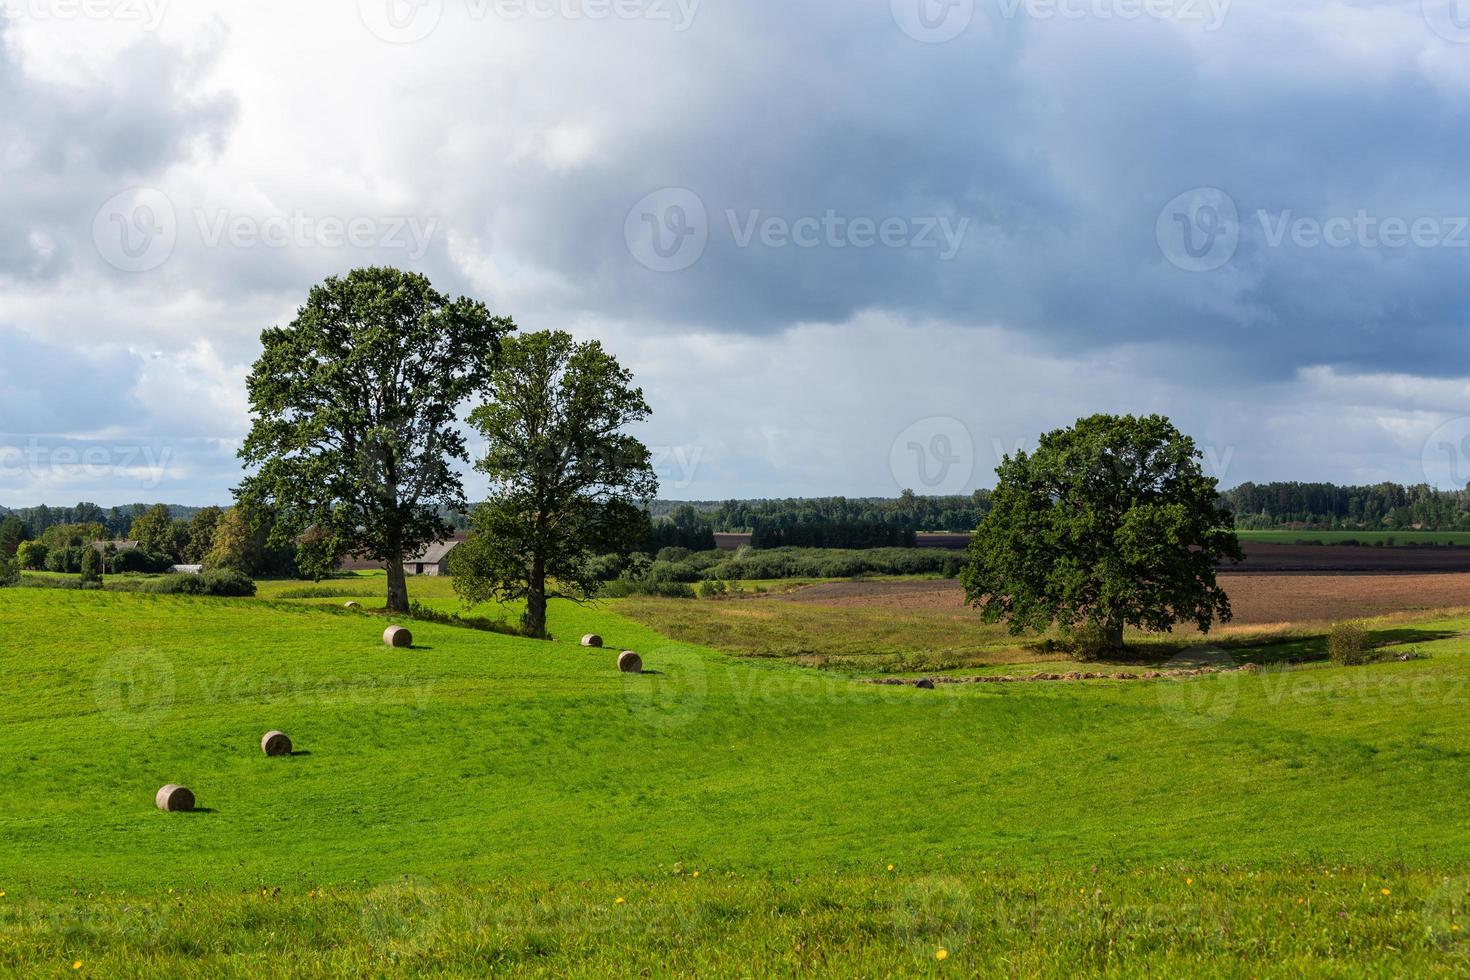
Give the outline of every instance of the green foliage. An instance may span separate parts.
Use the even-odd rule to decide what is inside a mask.
[[[80,573],[82,558],[84,551],[91,550],[90,547],[73,546],[75,547],[54,547],[46,549],[45,570],[58,573]]]
[[[720,532],[754,532],[759,525],[771,532],[789,528],[812,529],[849,529],[830,532],[836,535],[851,533],[854,537],[826,539],[829,547],[869,547],[855,536],[870,530],[880,544],[892,540],[881,536],[884,530],[972,532],[989,507],[989,490],[978,490],[967,496],[920,496],[908,491],[896,498],[793,498],[769,500],[732,500],[721,502],[689,502],[656,501],[649,507],[655,521],[687,512],[683,519],[687,524],[704,524]],[[793,545],[817,543],[815,538],[779,542]]]
[[[132,590],[164,595],[185,595],[246,598],[254,596],[257,590],[254,581],[239,572],[228,569],[209,569],[198,575],[180,574],[165,575],[159,578],[138,581],[136,589]]]
[[[692,557],[702,564],[708,577],[726,580],[816,578],[843,578],[867,575],[938,575],[954,578],[963,562],[961,553],[939,549],[877,549],[850,551],[822,549],[783,548],[767,550],[742,549],[730,558],[728,551]]]
[[[15,559],[0,556],[0,588],[15,586],[21,582],[20,570]]]
[[[175,521],[166,505],[156,504],[133,522],[129,535],[138,542],[138,548],[148,554],[161,556],[171,559],[171,563],[179,563],[188,525]]]
[[[1164,633],[1183,620],[1206,632],[1215,621],[1230,619],[1229,599],[1216,581],[1215,565],[1222,560],[1243,558],[1230,513],[1219,508],[1215,480],[1202,474],[1195,445],[1164,418],[1096,415],[1042,436],[1036,453],[1004,457],[990,511],[978,528],[961,575],[969,601],[978,605],[987,622],[1005,621],[1013,633],[1044,632],[1055,625],[1068,632],[1088,624],[1106,630],[1109,649],[1120,649],[1125,625]]]
[[[1341,622],[1333,624],[1328,635],[1328,653],[1331,660],[1340,665],[1362,665],[1377,658],[1363,623],[1355,622]]]
[[[12,514],[4,517],[0,522],[0,559],[7,559],[14,558],[20,545],[30,538],[30,532],[28,526],[16,516]]]
[[[491,480],[492,496],[472,513],[473,534],[449,555],[456,590],[468,605],[494,599],[527,601],[523,627],[529,635],[545,634],[548,598],[590,599],[600,591],[592,560],[600,553],[629,550],[648,538],[648,520],[637,504],[651,497],[658,487],[648,448],[622,430],[648,417],[649,408],[629,373],[595,341],[578,343],[564,331],[545,331],[507,339],[489,382],[489,401],[473,411],[468,419],[487,443],[487,453],[475,466]]]
[[[82,583],[97,582],[102,581],[102,557],[96,548],[90,546],[82,549],[79,569]]]
[[[39,538],[51,552],[69,548],[79,548],[106,537],[106,532],[102,525],[94,522],[71,524],[59,524],[48,527]]]
[[[212,506],[201,509],[188,521],[182,553],[183,564],[203,564],[213,545],[214,532],[224,512],[221,508]]]
[[[648,596],[678,599],[695,599],[695,591],[689,584],[673,581],[623,577],[603,583],[600,590],[600,596],[606,598],[623,598],[631,596]]]
[[[38,541],[25,541],[19,545],[16,556],[17,565],[22,569],[38,571],[46,568],[48,552],[47,546]]]
[[[1095,622],[1085,622],[1068,632],[1064,638],[1064,647],[1073,659],[1082,662],[1098,661],[1113,652],[1111,644],[1112,639],[1104,627]]]
[[[435,290],[424,276],[386,268],[367,268],[329,279],[315,287],[291,324],[262,332],[263,351],[246,383],[254,422],[239,455],[258,472],[242,481],[240,501],[275,513],[274,544],[282,545],[315,528],[326,540],[302,557],[318,577],[326,558],[351,553],[388,563],[388,608],[401,613],[409,609],[403,557],[450,535],[440,511],[467,508],[455,462],[469,462],[456,414],[463,401],[484,391],[503,336],[515,328],[508,318],[492,316],[483,303],[465,298],[453,300]]]

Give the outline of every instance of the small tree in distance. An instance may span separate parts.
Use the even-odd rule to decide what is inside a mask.
[[[524,632],[545,637],[548,598],[592,599],[600,586],[588,563],[595,554],[629,549],[648,536],[648,520],[638,504],[652,498],[658,488],[648,448],[622,429],[646,418],[651,411],[629,373],[595,341],[576,344],[566,332],[554,331],[508,338],[490,382],[491,400],[471,413],[470,422],[487,441],[487,454],[475,467],[492,479],[491,497],[472,513],[472,535],[449,556],[456,591],[468,605],[492,599],[526,601]]]
[[[1122,650],[1125,625],[1165,633],[1179,622],[1193,622],[1202,632],[1232,616],[1228,598],[1216,581],[1215,568],[1221,560],[1243,560],[1232,513],[1219,507],[1216,480],[1202,474],[1197,447],[1164,417],[1096,415],[1042,436],[1036,452],[1004,457],[990,509],[977,530],[961,574],[968,601],[978,606],[987,622],[1005,621],[1013,634],[1059,627],[1067,635],[1083,630],[1100,635],[1103,653]]]
[[[90,544],[83,546],[80,562],[80,575],[82,583],[101,583],[103,575],[103,566],[102,557],[98,550]]]

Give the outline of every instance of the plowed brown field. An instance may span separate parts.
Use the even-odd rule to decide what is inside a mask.
[[[1389,613],[1452,607],[1470,607],[1470,573],[1444,574],[1345,574],[1331,575],[1230,574],[1219,577],[1231,600],[1235,625],[1259,625],[1324,622],[1381,615]],[[908,610],[964,610],[962,586],[952,581],[855,581],[808,586],[778,598],[785,601],[833,607],[889,608]]]

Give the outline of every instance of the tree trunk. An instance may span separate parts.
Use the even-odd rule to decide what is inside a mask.
[[[387,598],[387,610],[392,613],[407,614],[409,610],[409,603],[405,569],[401,553],[398,556],[389,560],[387,564],[388,591]]]
[[[1107,637],[1107,644],[1110,651],[1119,652],[1124,649],[1124,640],[1123,636],[1124,626],[1121,620],[1112,620],[1107,623],[1106,629]]]
[[[545,587],[545,571],[544,564],[539,558],[533,561],[531,573],[529,577],[527,596],[527,607],[524,623],[527,634],[537,638],[546,636],[546,613],[547,603]]]

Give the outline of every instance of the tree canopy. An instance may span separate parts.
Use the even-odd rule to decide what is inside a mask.
[[[1107,648],[1121,648],[1124,626],[1167,632],[1178,622],[1191,621],[1203,631],[1230,618],[1229,599],[1216,582],[1215,567],[1222,560],[1243,558],[1230,512],[1220,507],[1214,479],[1203,475],[1195,443],[1162,417],[1096,415],[1041,437],[1037,451],[1006,456],[997,471],[999,483],[991,497],[992,509],[980,523],[961,574],[968,598],[990,622],[1005,621],[1014,633],[1059,627],[1066,633],[1086,626],[1103,632]]]
[[[648,518],[639,505],[652,497],[658,488],[648,448],[623,429],[648,417],[650,409],[631,375],[595,341],[577,343],[565,332],[553,331],[508,338],[490,382],[490,401],[471,412],[470,421],[487,442],[487,453],[475,466],[492,480],[491,497],[472,514],[473,534],[450,555],[456,590],[468,604],[493,598],[526,600],[525,632],[545,636],[547,599],[557,597],[585,600],[595,596],[600,584],[588,563],[594,554],[627,549],[648,538]]]
[[[467,298],[451,299],[435,290],[424,276],[388,268],[365,268],[318,284],[289,326],[267,329],[261,336],[264,349],[247,382],[254,422],[239,455],[256,470],[236,492],[242,503],[274,512],[276,544],[313,532],[313,546],[302,558],[321,566],[348,552],[387,564],[389,610],[408,611],[404,556],[452,533],[440,512],[467,507],[455,461],[469,463],[463,435],[455,424],[458,409],[469,397],[484,391],[504,336],[515,329],[511,319],[492,315],[483,303]],[[303,569],[321,575],[323,567]]]

